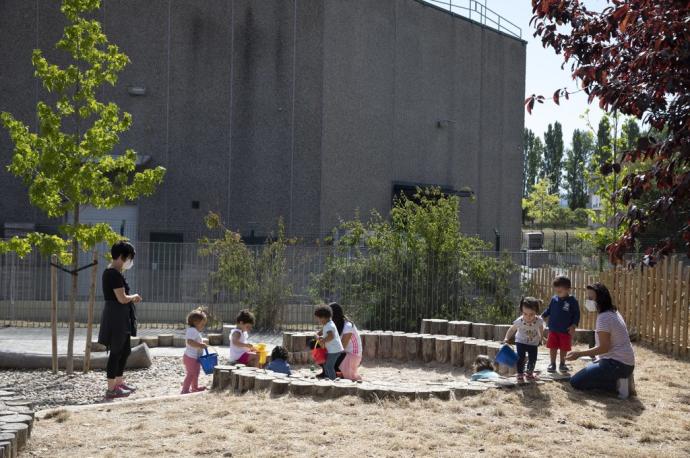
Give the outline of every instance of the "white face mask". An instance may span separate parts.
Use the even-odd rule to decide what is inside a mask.
[[[123,269],[126,270],[128,270],[132,268],[134,264],[133,259],[128,259],[123,265]]]
[[[585,302],[585,308],[590,312],[595,312],[597,309],[597,303],[595,300],[587,299]]]

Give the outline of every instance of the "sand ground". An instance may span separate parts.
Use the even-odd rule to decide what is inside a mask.
[[[26,453],[31,456],[72,457],[105,456],[344,456],[580,456],[661,457],[690,456],[690,363],[671,359],[641,347],[636,347],[638,362],[636,373],[638,397],[625,401],[598,394],[574,392],[567,384],[556,382],[504,390],[491,390],[479,396],[450,401],[406,401],[365,403],[356,398],[320,401],[306,398],[285,397],[273,399],[264,394],[206,393],[180,398],[125,402],[54,411],[48,415],[41,413]]]

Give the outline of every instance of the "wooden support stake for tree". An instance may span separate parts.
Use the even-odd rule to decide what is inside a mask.
[[[87,314],[87,332],[84,355],[83,368],[83,373],[88,373],[90,369],[91,346],[94,314],[94,309],[98,268],[98,251],[95,246],[92,251],[92,259],[93,265],[91,271],[91,278],[89,290],[89,298]]]
[[[57,270],[56,266],[58,260],[57,255],[51,255],[51,262],[50,272],[51,280],[51,346],[52,368],[52,373],[57,375],[58,369],[58,360],[57,337]],[[87,345],[91,343],[87,339]]]

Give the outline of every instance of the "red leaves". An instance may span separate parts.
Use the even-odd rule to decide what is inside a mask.
[[[531,115],[535,102],[542,103],[544,102],[544,96],[540,95],[532,94],[532,95],[526,98],[525,100],[525,104],[527,112]]]
[[[639,143],[627,149],[620,160],[627,162],[637,162],[639,168],[621,193],[633,211],[625,218],[630,230],[608,249],[612,259],[619,259],[632,245],[649,221],[665,222],[673,213],[688,211],[690,196],[690,99],[690,49],[686,46],[689,40],[690,4],[687,0],[614,0],[601,11],[588,11],[582,1],[550,0],[532,0],[535,35],[541,37],[543,45],[564,56],[564,63],[572,63],[572,74],[587,95],[589,104],[598,98],[601,108],[640,119],[663,134],[658,140],[642,136]],[[690,252],[690,225],[672,235],[679,242],[682,236]],[[553,93],[552,100],[557,105],[569,94],[567,90],[559,89]],[[529,114],[536,103],[544,100],[534,95],[524,101]],[[649,256],[659,255],[671,245],[661,243]],[[619,171],[620,164],[607,164],[606,173]]]

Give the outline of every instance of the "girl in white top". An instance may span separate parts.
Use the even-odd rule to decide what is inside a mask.
[[[249,338],[248,332],[251,330],[255,322],[255,316],[248,310],[241,310],[236,318],[236,328],[231,331],[230,338],[230,353],[229,358],[231,363],[240,363],[249,366],[258,367],[258,357],[254,346],[248,342]]]
[[[358,368],[361,362],[363,349],[360,335],[355,324],[345,317],[345,322],[342,334],[342,342],[346,355],[340,366],[343,378],[359,382],[362,378],[358,372]]]
[[[182,388],[182,394],[201,391],[207,388],[198,386],[198,380],[200,372],[200,363],[198,359],[202,352],[208,346],[203,343],[203,339],[200,331],[206,326],[207,321],[207,317],[205,313],[202,309],[193,309],[187,316],[186,344],[186,348],[183,357],[183,362],[186,374]]]

